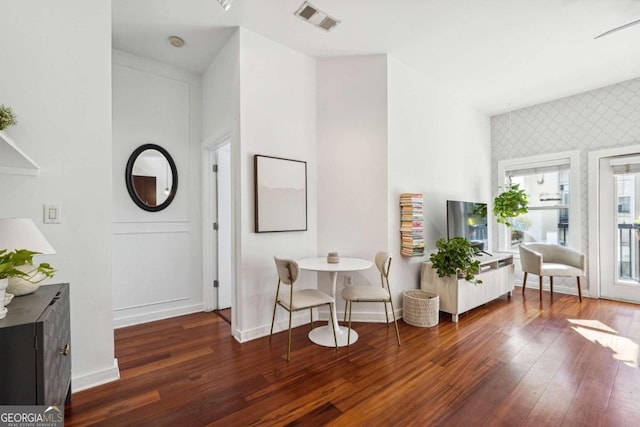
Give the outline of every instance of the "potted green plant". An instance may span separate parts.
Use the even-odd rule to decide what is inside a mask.
[[[504,191],[494,198],[493,213],[498,223],[504,224],[507,226],[511,226],[510,219],[517,217],[528,212],[528,199],[524,190],[519,188],[519,184],[510,184],[504,187]]]
[[[10,107],[5,107],[4,105],[0,105],[0,132],[9,126],[17,124],[17,119],[15,115]]]
[[[430,255],[430,260],[439,277],[445,277],[450,276],[457,277],[459,275],[468,281],[476,283],[483,283],[474,277],[479,271],[480,261],[475,258],[476,251],[468,240],[462,237],[455,237],[448,240],[444,238],[440,238],[436,243],[437,252]]]
[[[24,249],[16,250],[9,252],[5,249],[0,249],[0,284],[4,283],[6,285],[1,289],[5,289],[9,278],[19,278],[31,283],[38,283],[47,278],[53,277],[56,270],[49,263],[42,263],[36,266],[33,263],[33,256],[40,253]]]

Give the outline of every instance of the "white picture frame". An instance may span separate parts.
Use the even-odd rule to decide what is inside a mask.
[[[254,155],[255,195],[255,233],[298,231],[307,231],[307,166],[305,161],[260,155]]]

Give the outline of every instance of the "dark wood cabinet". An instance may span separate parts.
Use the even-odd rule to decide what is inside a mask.
[[[5,318],[0,319],[0,405],[53,405],[60,406],[70,401],[71,393],[71,368],[69,284],[43,285],[32,294],[17,297],[7,306],[8,312]]]

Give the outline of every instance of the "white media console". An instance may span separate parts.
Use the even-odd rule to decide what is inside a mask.
[[[476,257],[480,262],[480,272],[476,277],[483,282],[476,284],[457,277],[450,276],[440,278],[430,262],[423,262],[421,268],[421,290],[438,293],[440,302],[440,311],[452,314],[452,322],[457,322],[460,314],[484,304],[505,294],[511,295],[514,288],[514,275],[513,254],[503,253],[495,253],[491,256],[485,255]]]

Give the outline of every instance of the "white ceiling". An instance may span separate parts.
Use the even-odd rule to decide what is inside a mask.
[[[640,0],[311,0],[311,4],[343,22],[327,34],[293,15],[304,0],[234,0],[230,10],[224,12],[216,0],[113,0],[113,47],[202,73],[239,25],[313,57],[388,53],[403,63],[424,73],[426,77],[487,114],[495,114],[604,86],[640,76],[640,24],[594,41],[595,36],[607,30],[640,18]],[[187,44],[179,50],[166,42],[169,35],[179,35]]]

